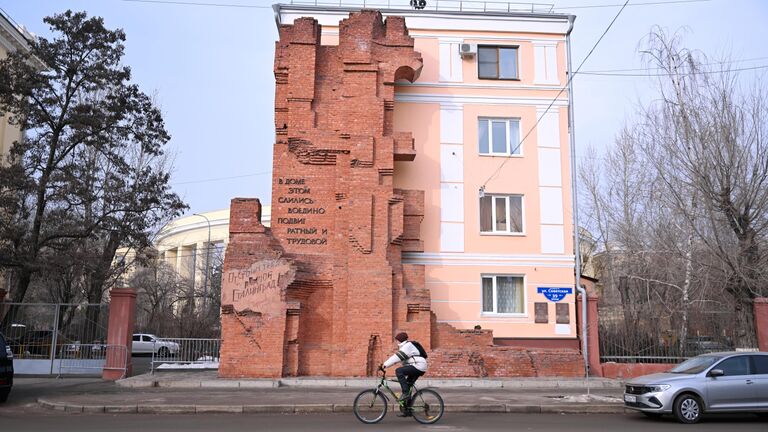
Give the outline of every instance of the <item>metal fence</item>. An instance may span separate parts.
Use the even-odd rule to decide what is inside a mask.
[[[15,358],[15,369],[17,374],[54,374],[58,369],[58,362],[63,358],[83,355],[82,346],[86,344],[105,344],[107,335],[108,309],[107,304],[58,304],[36,303],[3,303],[0,318],[0,332],[4,333]]]
[[[221,339],[183,338],[159,338],[155,340],[152,354],[151,371],[153,374],[156,370],[203,369],[218,369],[219,365]]]
[[[677,363],[688,358],[710,352],[734,350],[734,312],[719,310],[689,310],[687,320],[683,321],[679,312],[671,313],[647,306],[640,308],[617,305],[601,305],[599,313],[599,325],[600,357],[602,362],[633,363]]]
[[[73,344],[66,347],[59,356],[58,369],[58,375],[75,374],[100,374],[105,370],[114,370],[121,371],[121,378],[125,377],[127,371],[128,357],[128,351],[126,346],[122,345],[86,344]]]

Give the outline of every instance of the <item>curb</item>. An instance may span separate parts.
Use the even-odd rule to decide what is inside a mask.
[[[275,380],[263,379],[249,379],[245,380],[229,379],[203,380],[137,380],[125,379],[116,381],[116,386],[128,388],[170,388],[181,389],[204,388],[229,389],[269,389],[285,387],[292,388],[347,388],[362,389],[371,387],[371,379],[294,379],[288,378]],[[546,382],[535,381],[473,380],[456,380],[435,378],[420,381],[424,387],[465,389],[469,388],[484,389],[539,389],[544,390],[567,389],[587,389],[586,380],[571,379]],[[618,381],[614,382],[601,380],[590,382],[590,388],[599,389],[618,389],[623,388],[623,383]]]
[[[41,408],[57,411],[92,414],[98,413],[121,414],[285,414],[352,413],[352,404],[294,404],[272,405],[184,405],[170,404],[160,405],[146,404],[106,405],[81,405],[47,400],[40,397],[37,402]],[[511,413],[544,414],[620,414],[633,410],[626,410],[624,405],[614,404],[561,404],[557,405],[515,404],[446,404],[445,413]]]

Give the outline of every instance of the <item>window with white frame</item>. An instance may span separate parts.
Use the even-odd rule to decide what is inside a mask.
[[[491,194],[480,197],[480,227],[482,233],[519,234],[523,233],[523,215],[522,200],[524,198],[520,195],[495,195]]]
[[[482,155],[499,155],[504,156],[517,155],[521,155],[520,130],[520,123],[519,119],[513,118],[484,118],[482,117],[478,119],[478,133],[479,153]]]
[[[482,313],[512,314],[522,314],[525,312],[524,307],[524,278],[521,276],[497,275],[482,275]]]

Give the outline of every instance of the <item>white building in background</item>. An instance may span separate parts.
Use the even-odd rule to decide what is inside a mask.
[[[30,50],[29,41],[34,39],[34,35],[30,33],[22,26],[16,23],[9,17],[0,10],[0,59],[6,58],[8,54],[17,50]],[[14,142],[21,139],[22,135],[22,131],[13,125],[9,124],[9,115],[0,110],[0,164],[5,163],[5,158]],[[7,280],[4,272],[0,269],[0,302],[4,298],[7,287]]]
[[[205,267],[211,268],[214,264],[212,261],[217,255],[222,257],[229,240],[229,208],[185,216],[174,220],[164,226],[156,237],[154,244],[161,260],[173,267],[180,276],[191,281],[197,286],[202,286],[205,280]],[[269,226],[270,218],[270,206],[263,206],[262,220],[265,226]]]

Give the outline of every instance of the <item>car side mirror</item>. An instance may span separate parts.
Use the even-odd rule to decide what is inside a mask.
[[[709,377],[717,377],[724,376],[724,371],[720,369],[712,369],[708,374]]]

